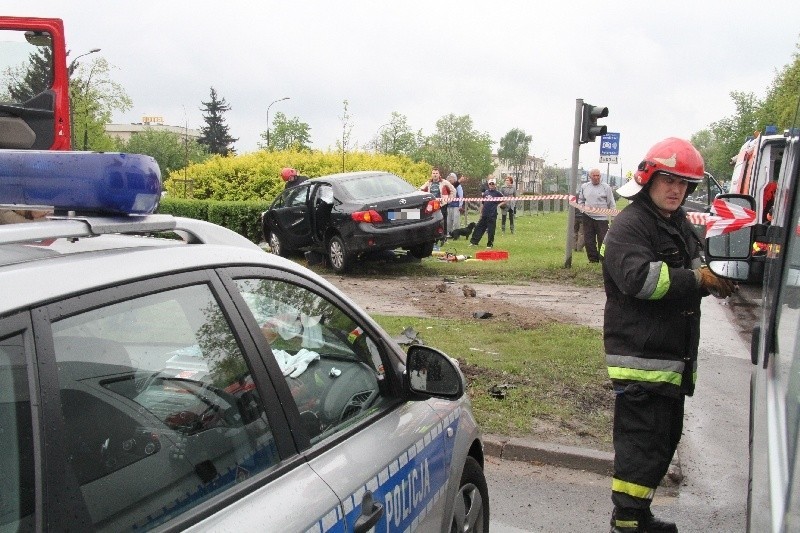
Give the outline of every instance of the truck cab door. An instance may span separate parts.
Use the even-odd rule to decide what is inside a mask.
[[[0,72],[11,73],[8,77],[8,100],[0,101],[0,149],[69,150],[71,146],[69,88],[63,25],[61,19],[51,19],[20,17],[0,17]]]

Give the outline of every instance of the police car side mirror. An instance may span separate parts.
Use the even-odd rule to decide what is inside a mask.
[[[410,393],[411,399],[422,399],[433,397],[455,400],[463,396],[465,387],[463,376],[456,362],[444,353],[431,347],[419,345],[413,345],[408,348],[405,372],[403,378],[405,390]],[[418,398],[413,397],[420,394]]]

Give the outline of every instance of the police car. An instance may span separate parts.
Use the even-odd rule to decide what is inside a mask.
[[[465,393],[464,378],[454,360],[432,348],[413,345],[406,354],[373,320],[331,284],[303,267],[262,250],[239,235],[213,224],[154,213],[161,194],[160,172],[154,160],[146,156],[71,152],[1,151],[0,156],[0,207],[29,221],[0,225],[0,478],[0,530],[120,531],[145,529],[214,531],[349,532],[376,531],[489,531],[489,500],[483,469],[483,445]]]

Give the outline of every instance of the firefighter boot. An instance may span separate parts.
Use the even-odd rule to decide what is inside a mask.
[[[641,519],[642,511],[637,509],[633,509],[615,508],[612,513],[611,522],[611,528],[610,533],[645,533],[644,525]]]
[[[643,513],[641,522],[644,528],[647,533],[679,533],[675,523],[664,521],[655,517],[650,509],[648,508]]]

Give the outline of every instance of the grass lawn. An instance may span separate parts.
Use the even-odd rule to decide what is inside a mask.
[[[583,286],[602,286],[602,276],[598,265],[588,263],[585,252],[571,252],[571,268],[565,268],[567,210],[517,216],[515,220],[515,234],[501,233],[499,216],[493,251],[508,251],[509,259],[500,261],[466,261],[450,263],[433,256],[418,262],[367,261],[355,264],[351,274],[372,276],[395,275],[434,277],[457,275],[470,277],[479,282],[514,283],[529,281],[545,281]],[[472,256],[478,251],[486,250],[486,235],[478,246],[470,248],[468,239],[449,240],[441,251]],[[316,272],[327,272],[324,266],[314,266]],[[477,221],[477,214],[471,213],[469,221]]]
[[[593,445],[610,446],[610,414],[613,401],[605,366],[601,332],[590,327],[561,324],[552,324],[533,330],[524,330],[506,322],[496,321],[468,321],[379,315],[373,317],[393,337],[409,326],[419,332],[426,345],[438,347],[459,361],[468,381],[468,393],[472,401],[475,415],[484,432],[515,436],[530,436],[576,444],[582,439],[589,439]],[[503,399],[494,398],[489,391],[496,386],[507,395]]]

